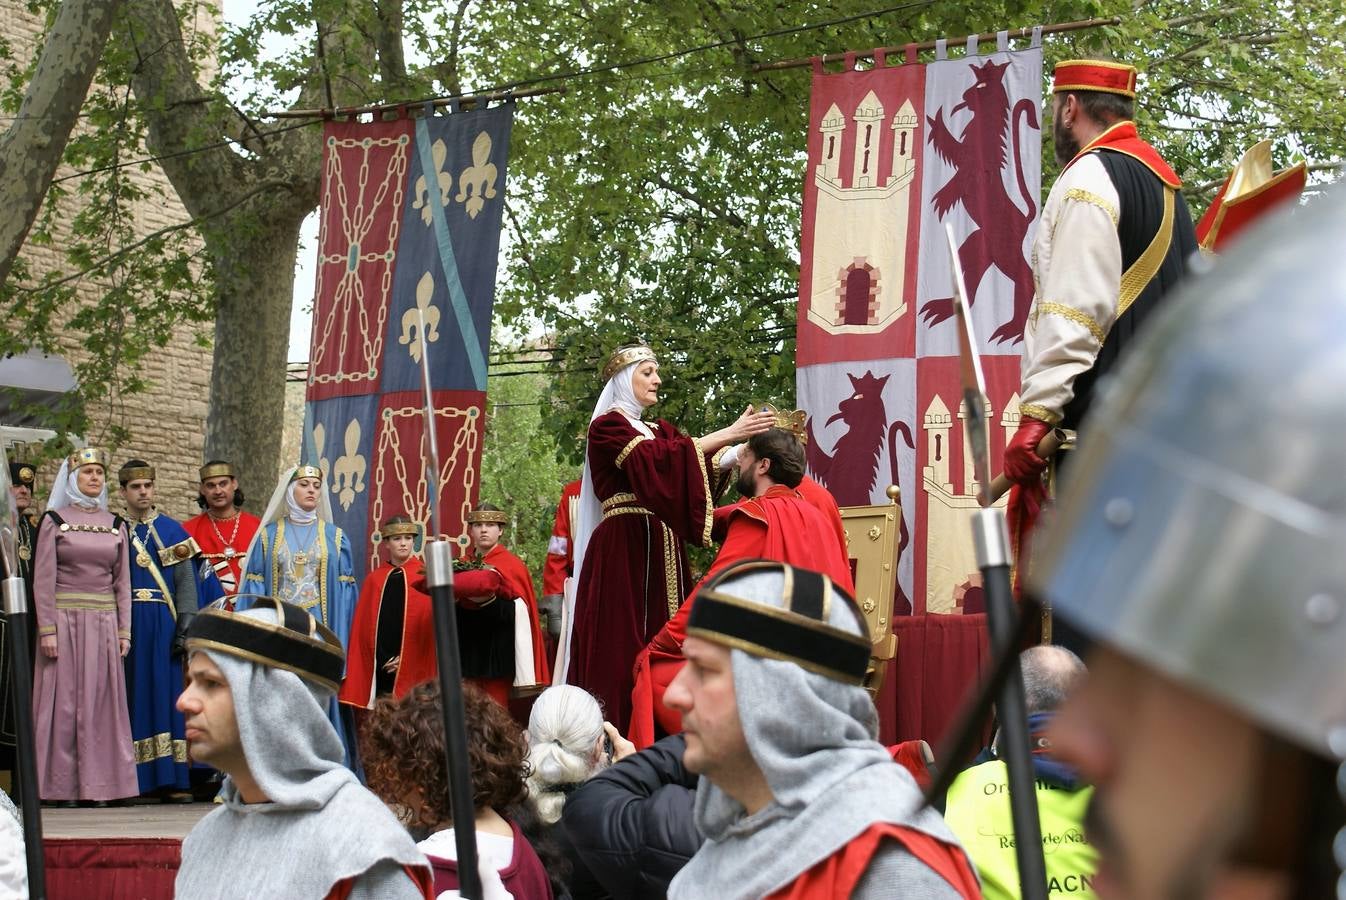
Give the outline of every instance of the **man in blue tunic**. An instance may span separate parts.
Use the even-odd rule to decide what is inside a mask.
[[[121,466],[118,477],[127,511],[132,604],[131,617],[131,648],[125,658],[127,694],[140,794],[157,796],[165,802],[191,802],[184,720],[174,705],[182,687],[182,643],[188,623],[199,607],[217,600],[224,593],[212,570],[201,564],[201,550],[178,521],[155,511],[155,468],[136,458]]]

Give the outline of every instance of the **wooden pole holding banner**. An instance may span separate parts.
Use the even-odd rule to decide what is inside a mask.
[[[899,56],[910,47],[918,51],[935,49],[938,43],[932,40],[912,44],[881,48],[852,54],[842,53],[824,54],[820,58],[823,63],[844,61],[849,54],[854,58],[873,58],[876,52],[880,51],[892,56]],[[1121,17],[1105,17],[1041,26],[1041,34],[1055,34],[1102,27],[1120,25]],[[814,57],[790,59],[753,65],[750,70],[757,73],[813,66]],[[1010,39],[1028,37],[1033,33],[1036,25],[1007,31]],[[946,38],[946,45],[951,46],[965,44],[973,35]],[[979,42],[991,42],[996,40],[1000,32],[990,32],[975,35]]]

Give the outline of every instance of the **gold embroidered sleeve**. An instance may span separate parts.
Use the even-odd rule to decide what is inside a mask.
[[[619,453],[615,459],[615,464],[618,469],[622,468],[625,461],[630,454],[639,443],[651,440],[648,436],[642,435],[637,435],[628,442]]]
[[[1043,316],[1058,316],[1080,325],[1088,330],[1101,345],[1106,337],[1106,333],[1103,327],[1089,315],[1083,311],[1062,303],[1052,302],[1043,302],[1036,305],[1036,315]]]
[[[1098,194],[1084,188],[1076,188],[1069,189],[1065,194],[1064,201],[1068,202],[1072,201],[1085,203],[1095,206],[1105,212],[1111,220],[1115,228],[1119,222],[1119,214],[1114,205],[1107,199]]]
[[[1052,425],[1058,424],[1062,418],[1061,414],[1056,413],[1044,406],[1036,404],[1020,404],[1019,411],[1021,415],[1037,419]]]

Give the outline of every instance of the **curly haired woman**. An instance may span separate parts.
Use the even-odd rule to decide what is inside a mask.
[[[403,819],[414,829],[427,829],[431,834],[418,845],[433,864],[436,894],[458,888],[455,839],[445,759],[442,708],[437,684],[420,685],[399,700],[388,696],[377,701],[360,742],[368,786],[389,805],[403,810]],[[463,685],[480,875],[486,900],[553,900],[554,896],[546,869],[516,823],[500,813],[525,806],[528,796],[526,785],[526,749],[519,729],[506,711],[473,685]]]

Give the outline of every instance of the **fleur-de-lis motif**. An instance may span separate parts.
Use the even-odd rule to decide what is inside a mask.
[[[497,167],[489,161],[492,145],[490,135],[483,131],[475,139],[472,146],[473,165],[464,169],[459,177],[459,189],[455,201],[464,203],[469,217],[474,218],[478,215],[484,206],[486,199],[494,198],[497,193],[495,186],[498,173]]]
[[[416,306],[403,313],[401,324],[401,333],[398,339],[399,344],[408,346],[409,354],[416,363],[420,362],[425,342],[435,342],[439,340],[438,325],[441,315],[439,308],[432,301],[434,286],[434,279],[428,270],[418,282],[416,290],[417,301]],[[425,333],[421,335],[419,327],[418,309],[424,317]]]
[[[367,461],[358,453],[361,430],[358,420],[352,418],[347,427],[344,436],[345,453],[334,462],[331,474],[331,491],[337,494],[343,509],[348,510],[354,501],[357,493],[365,491],[365,475],[367,468]]]
[[[444,170],[444,165],[447,155],[447,147],[441,138],[432,144],[432,158],[437,175],[440,206],[448,206],[452,184],[452,174]],[[421,175],[415,180],[413,208],[420,210],[423,221],[428,227],[431,223],[433,215],[425,176]]]
[[[314,455],[319,458],[319,466],[324,474],[325,481],[330,471],[330,465],[329,461],[324,454],[325,446],[325,426],[320,422],[315,424],[312,433]]]

